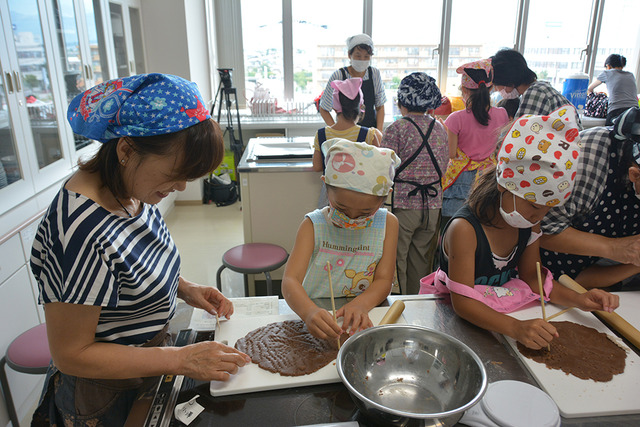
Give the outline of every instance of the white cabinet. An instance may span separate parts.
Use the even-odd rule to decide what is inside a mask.
[[[39,221],[36,221],[0,244],[0,353],[3,357],[9,344],[19,335],[30,328],[39,324],[44,320],[36,307],[36,302],[31,274],[29,269],[27,252],[30,251],[31,242]],[[44,375],[31,375],[18,373],[6,367],[7,375],[17,413],[20,419],[24,418],[27,413],[37,401],[44,379]],[[0,400],[0,425],[6,425],[8,418],[5,404]]]
[[[0,30],[3,36],[0,41],[0,66],[2,73],[0,92],[0,215],[68,176],[72,170],[80,154],[96,143],[80,138],[74,138],[66,119],[66,110],[70,99],[88,84],[92,84],[102,76],[105,61],[100,44],[91,49],[89,23],[91,19],[95,28],[95,17],[87,19],[87,9],[82,1],[60,0],[0,0]]]
[[[116,67],[117,77],[124,77],[136,74],[142,74],[146,72],[146,64],[143,47],[144,43],[140,11],[140,2],[136,0],[109,1],[109,8],[112,40],[115,53]]]

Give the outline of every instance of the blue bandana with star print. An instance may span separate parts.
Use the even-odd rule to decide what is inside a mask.
[[[159,135],[177,132],[211,118],[196,84],[175,75],[152,73],[116,79],[104,82],[78,95],[71,101],[67,113],[67,117],[72,129],[75,133],[104,143],[122,137],[139,137]]]

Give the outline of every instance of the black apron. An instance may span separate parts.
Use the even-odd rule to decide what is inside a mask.
[[[362,120],[356,124],[367,127],[377,127],[375,99],[375,91],[373,81],[373,76],[372,67],[368,67],[367,72],[368,70],[369,79],[363,80],[361,89],[363,93],[363,100],[365,107],[365,114]],[[345,67],[340,69],[342,76],[342,80],[348,79],[349,75],[347,67]]]
[[[440,169],[436,158],[428,142],[429,137],[435,125],[436,119],[434,118],[430,124],[426,134],[424,134],[418,125],[410,117],[402,117],[402,119],[407,120],[415,126],[422,138],[422,144],[409,158],[398,167],[395,174],[394,183],[405,183],[416,187],[408,193],[408,197],[412,197],[420,193],[422,200],[423,209],[428,197],[436,197],[438,194],[438,185],[441,189],[441,183],[442,173]],[[438,175],[438,180],[425,184],[400,178],[400,174],[415,160],[420,152],[426,148]],[[393,210],[394,193],[392,191],[392,208]]]
[[[608,173],[603,193],[595,208],[584,217],[572,219],[571,226],[577,230],[612,238],[625,237],[640,234],[640,200],[636,199],[633,187],[629,188],[620,180],[619,173],[621,153],[616,142],[610,142],[609,154]],[[601,258],[597,257],[559,253],[541,249],[541,261],[557,278],[563,273],[575,278],[578,273],[597,262]]]

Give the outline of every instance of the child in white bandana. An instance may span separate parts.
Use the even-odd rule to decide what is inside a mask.
[[[323,179],[326,185],[330,205],[307,214],[298,231],[295,244],[286,267],[282,283],[282,292],[287,303],[305,322],[309,330],[314,336],[327,339],[339,336],[343,331],[352,333],[373,326],[367,312],[384,301],[390,292],[395,270],[398,222],[395,216],[381,207],[392,188],[395,169],[401,161],[392,150],[379,148],[364,143],[354,142],[336,138],[327,141],[323,146],[326,159],[326,167]],[[352,297],[350,301],[336,312],[336,316],[343,318],[342,329],[334,320],[331,314],[317,305],[312,299],[332,297],[329,285],[329,271],[335,297]]]
[[[522,116],[516,120],[506,136],[498,155],[498,166],[487,169],[472,189],[467,202],[454,216],[445,228],[440,257],[440,270],[421,280],[421,293],[450,293],[453,306],[457,314],[480,327],[509,336],[531,349],[545,348],[557,334],[555,327],[541,318],[523,321],[504,315],[540,298],[536,264],[540,262],[539,237],[541,233],[539,223],[551,207],[564,204],[572,192],[580,155],[579,135],[573,106],[566,105],[547,116]],[[618,305],[618,297],[601,290],[593,290],[581,295],[557,283],[545,269],[544,299],[568,307],[577,307],[586,311],[601,310],[612,312]]]

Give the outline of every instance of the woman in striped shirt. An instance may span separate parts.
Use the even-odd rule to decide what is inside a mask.
[[[221,162],[223,151],[221,131],[206,109],[196,85],[177,76],[158,74],[147,74],[107,81],[77,96],[68,107],[68,118],[74,132],[103,143],[95,156],[79,164],[79,170],[62,186],[42,220],[32,249],[31,266],[39,287],[39,302],[44,305],[52,362],[46,379],[42,398],[33,420],[35,425],[123,425],[137,396],[151,388],[161,374],[179,374],[202,380],[225,380],[251,359],[233,348],[214,342],[205,342],[178,348],[169,346],[168,324],[175,312],[178,296],[193,306],[227,317],[233,313],[232,304],[214,287],[195,285],[180,276],[180,257],[156,205],[172,192],[185,190],[186,182],[206,174]]]

